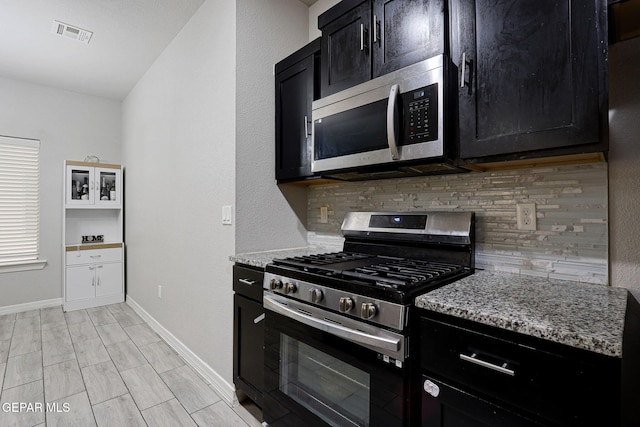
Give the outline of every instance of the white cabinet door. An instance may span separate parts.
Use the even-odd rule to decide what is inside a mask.
[[[65,297],[66,301],[73,301],[85,299],[94,298],[95,294],[95,266],[91,265],[84,265],[82,266],[66,267],[66,293]]]
[[[74,162],[77,164],[67,164],[66,168],[65,187],[65,203],[67,207],[74,207],[79,208],[83,207],[120,208],[122,204],[122,192],[121,165],[115,165],[93,166],[93,163],[86,164],[79,162]]]
[[[95,175],[96,180],[95,191],[95,204],[104,207],[121,207],[121,169],[113,168],[95,168]]]
[[[85,166],[67,165],[66,169],[65,190],[65,200],[67,206],[89,206],[94,204],[94,196],[95,192],[94,188],[95,180],[93,167]]]
[[[109,263],[105,264],[100,264],[96,265],[96,297],[118,294],[123,292],[123,286],[122,263]]]

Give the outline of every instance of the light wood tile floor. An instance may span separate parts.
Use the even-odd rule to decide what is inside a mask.
[[[128,426],[174,427],[179,426],[220,426],[261,427],[261,410],[247,400],[233,409],[217,395],[213,388],[166,343],[125,303],[64,313],[61,306],[0,316],[0,426],[48,427],[61,426]]]

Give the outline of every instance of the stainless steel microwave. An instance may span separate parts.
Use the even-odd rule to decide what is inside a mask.
[[[382,76],[318,100],[312,103],[312,172],[329,176],[329,172],[342,171],[372,170],[372,166],[378,165],[403,164],[410,161],[435,162],[446,157],[445,101],[447,68],[446,56],[439,55]],[[445,164],[445,169],[458,169]]]

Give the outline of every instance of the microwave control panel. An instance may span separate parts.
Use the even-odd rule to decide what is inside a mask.
[[[403,145],[433,141],[438,139],[438,88],[437,83],[402,94],[403,105],[405,118],[404,122],[405,126],[404,131]]]

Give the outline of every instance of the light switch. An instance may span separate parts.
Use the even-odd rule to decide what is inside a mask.
[[[227,205],[229,206],[223,206],[222,209],[222,224],[225,225],[231,225],[232,223],[232,206]]]

